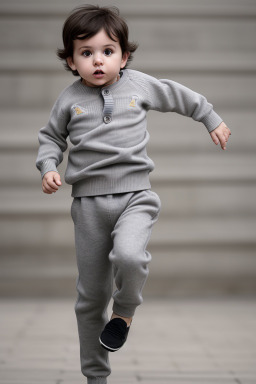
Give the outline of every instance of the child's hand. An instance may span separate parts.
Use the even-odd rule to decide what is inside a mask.
[[[42,188],[44,193],[49,194],[55,193],[59,188],[60,185],[61,187],[61,179],[59,173],[54,171],[49,171],[51,172],[48,172],[44,175],[42,183]]]
[[[210,132],[211,137],[213,141],[216,145],[220,143],[222,149],[225,150],[226,148],[226,144],[231,134],[231,132],[224,122],[222,122],[217,128]]]

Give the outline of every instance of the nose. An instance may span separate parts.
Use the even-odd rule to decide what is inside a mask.
[[[103,58],[101,54],[97,54],[96,56],[95,54],[94,61],[94,65],[102,65],[103,63]]]

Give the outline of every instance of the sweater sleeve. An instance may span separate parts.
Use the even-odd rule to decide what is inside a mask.
[[[44,174],[50,171],[58,172],[56,167],[63,161],[63,153],[67,148],[67,141],[66,141],[68,134],[67,126],[69,119],[69,114],[63,111],[61,107],[61,95],[57,100],[51,112],[50,117],[48,124],[39,131],[38,140],[39,138],[39,149],[36,164],[37,167],[40,171],[43,179]]]
[[[149,109],[156,110],[163,112],[175,112],[182,115],[193,118],[195,121],[202,122],[206,127],[209,132],[218,127],[223,120],[213,109],[212,104],[208,103],[205,97],[178,83],[170,80],[164,79],[158,80],[152,77],[149,77],[147,83],[149,105]]]

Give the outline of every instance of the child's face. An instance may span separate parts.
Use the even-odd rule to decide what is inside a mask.
[[[124,68],[129,57],[129,53],[122,54],[122,50],[118,41],[114,41],[109,38],[104,29],[103,29],[97,33],[97,34],[90,38],[82,40],[74,40],[73,53],[73,57],[69,57],[67,60],[68,64],[72,70],[77,70],[83,81],[87,85],[91,87],[102,87],[113,83],[117,81],[120,68]]]

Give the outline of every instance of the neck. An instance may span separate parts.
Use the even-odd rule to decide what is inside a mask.
[[[102,88],[106,86],[108,86],[115,83],[116,82],[120,80],[120,75],[118,74],[116,78],[111,83],[102,85],[103,86],[93,86],[87,83],[86,79],[81,79],[82,81],[81,80],[82,84],[83,84],[91,88]]]

